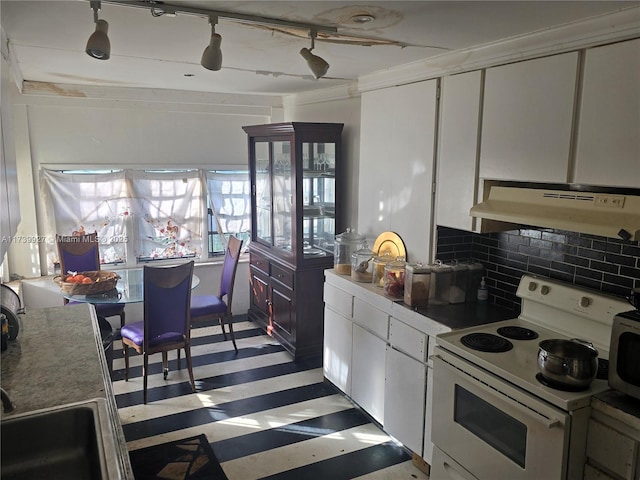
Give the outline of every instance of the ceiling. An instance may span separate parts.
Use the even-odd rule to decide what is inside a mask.
[[[9,41],[9,48],[24,80],[61,84],[184,90],[188,91],[282,95],[302,92],[354,82],[361,76],[458,50],[561,25],[640,4],[640,2],[598,1],[374,1],[351,2],[337,1],[193,1],[167,0],[168,4],[249,14],[336,27],[341,37],[347,36],[392,41],[395,45],[364,46],[351,43],[338,43],[318,37],[313,53],[324,58],[331,66],[325,78],[314,80],[299,52],[301,48],[310,46],[308,32],[284,32],[221,17],[215,31],[222,36],[223,65],[220,71],[208,71],[199,64],[203,50],[208,44],[211,31],[207,17],[186,14],[153,16],[150,9],[132,8],[103,1],[99,17],[108,21],[112,57],[106,61],[93,59],[84,53],[87,38],[94,32],[93,13],[87,0],[0,0],[0,17],[2,28]],[[364,24],[354,23],[353,14],[369,13],[376,19]]]

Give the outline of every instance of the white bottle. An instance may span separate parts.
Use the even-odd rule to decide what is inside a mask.
[[[488,298],[488,289],[485,282],[485,278],[483,276],[479,287],[477,291],[477,298],[478,302],[486,302]]]

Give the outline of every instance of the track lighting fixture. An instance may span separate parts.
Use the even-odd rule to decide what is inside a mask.
[[[96,25],[94,33],[88,39],[85,51],[91,57],[101,60],[107,60],[110,56],[110,42],[107,34],[108,32],[108,22],[98,18],[98,12],[101,8],[101,1],[90,1],[90,5],[93,11],[94,21]]]
[[[317,32],[313,30],[310,31],[311,43],[311,48],[301,48],[300,53],[306,61],[311,71],[316,79],[323,77],[327,72],[329,68],[329,64],[322,58],[310,52],[314,49],[314,44]]]
[[[215,26],[218,22],[218,18],[214,16],[209,16],[209,22],[211,25],[211,36],[209,44],[204,51],[201,60],[201,65],[208,70],[217,71],[221,69],[222,62],[221,41],[221,35],[215,33]]]
[[[329,69],[329,65],[324,59],[311,53],[314,48],[314,42],[318,32],[337,33],[337,27],[291,21],[282,19],[239,13],[205,9],[183,5],[172,4],[154,0],[102,0],[106,3],[135,8],[149,9],[153,17],[168,16],[175,17],[178,13],[203,17],[207,16],[211,25],[211,35],[209,44],[202,53],[201,65],[208,70],[219,71],[222,65],[221,36],[214,31],[220,17],[245,24],[265,25],[297,29],[303,32],[309,30],[311,39],[311,48],[302,48],[300,53],[305,59],[311,71],[316,79],[323,77]],[[104,20],[99,19],[98,13],[101,8],[101,0],[89,0],[94,14],[95,31],[89,38],[86,48],[86,53],[95,59],[106,60],[110,58],[110,43],[107,35],[108,29],[108,23]]]

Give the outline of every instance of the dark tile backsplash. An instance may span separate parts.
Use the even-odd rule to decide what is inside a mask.
[[[489,302],[520,311],[520,300],[515,294],[522,275],[527,273],[554,279],[602,291],[609,294],[628,297],[631,288],[640,288],[640,242],[632,242],[565,231],[531,228],[487,234],[477,234],[445,227],[438,227],[436,258],[446,262],[456,259],[473,259],[485,265],[486,282],[489,289]]]

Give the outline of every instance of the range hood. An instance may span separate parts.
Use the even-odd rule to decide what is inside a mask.
[[[582,192],[492,185],[488,197],[485,201],[471,208],[470,215],[481,218],[524,225],[558,229],[607,237],[636,241],[640,240],[640,196],[619,194]]]

